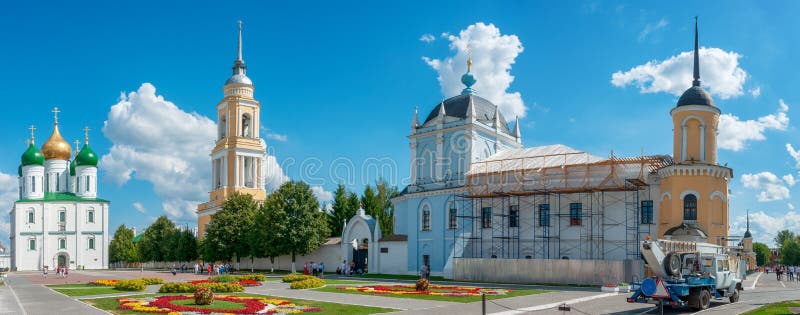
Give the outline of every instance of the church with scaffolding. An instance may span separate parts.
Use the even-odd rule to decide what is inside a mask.
[[[694,80],[669,113],[673,124],[673,154],[601,157],[560,144],[523,148],[518,118],[511,128],[495,104],[479,96],[473,87],[476,82],[468,61],[467,71],[461,78],[465,87],[461,94],[442,101],[422,120],[415,109],[410,136],[411,182],[393,202],[396,210],[395,233],[407,235],[407,273],[416,274],[425,264],[434,274],[456,279],[523,282],[530,281],[580,283],[566,278],[594,272],[594,283],[609,280],[597,274],[607,270],[621,281],[643,274],[638,244],[648,236],[661,239],[689,240],[728,245],[728,183],[733,175],[732,169],[717,162],[717,128],[720,112],[709,94],[701,87],[697,29],[695,29]],[[562,274],[562,279],[545,278],[552,273]],[[529,278],[534,272],[545,276]]]

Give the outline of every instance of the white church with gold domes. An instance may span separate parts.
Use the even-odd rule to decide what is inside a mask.
[[[35,144],[34,132],[36,128],[31,127],[31,136],[28,147],[21,157],[21,163],[19,167],[19,199],[14,204],[11,214],[11,270],[38,270],[62,267],[73,269],[108,269],[108,223],[109,201],[98,198],[97,171],[98,157],[89,146],[88,126],[85,130],[85,141],[81,149],[77,151],[80,141],[75,142],[76,152],[73,158],[71,146],[62,137],[58,128],[58,107],[53,110],[55,115],[53,131],[49,139],[39,149]]]

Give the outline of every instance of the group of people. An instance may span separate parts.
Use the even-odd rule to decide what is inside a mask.
[[[345,259],[341,265],[337,267],[336,273],[342,275],[351,275],[355,274],[360,275],[366,273],[365,269],[357,268],[355,262],[351,261],[349,265],[349,267],[347,263]]]
[[[195,263],[194,268],[194,274],[202,274],[206,271],[208,275],[219,275],[228,273],[232,272],[232,267],[230,263],[221,264],[211,263],[201,264],[203,263]],[[238,265],[237,268],[238,271]]]
[[[778,265],[771,269],[775,272],[778,281],[784,280],[791,281],[800,281],[799,276],[798,278],[797,272],[800,272],[800,267],[792,266]],[[765,272],[769,273],[770,268],[765,268]]]
[[[309,261],[311,262],[306,262],[304,266],[304,274],[307,275],[311,274],[312,275],[316,277],[323,278],[324,278],[325,265],[324,262],[317,263],[313,261]]]
[[[67,278],[69,274],[69,267],[57,267],[56,270],[56,274],[60,277]],[[48,272],[48,266],[44,266],[42,269],[42,276],[45,280],[46,279]]]

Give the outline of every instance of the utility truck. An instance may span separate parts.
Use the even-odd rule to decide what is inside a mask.
[[[634,283],[634,293],[626,301],[630,303],[645,303],[654,304],[663,308],[664,306],[677,307],[689,306],[697,310],[707,309],[712,299],[720,300],[726,298],[731,302],[737,302],[742,288],[742,279],[737,273],[739,261],[729,255],[726,248],[708,243],[664,240],[650,240],[648,236],[640,245],[641,256],[654,275],[645,279],[639,283]]]

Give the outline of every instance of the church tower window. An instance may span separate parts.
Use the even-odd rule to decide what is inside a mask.
[[[242,123],[241,127],[242,132],[241,136],[244,137],[250,138],[251,136],[251,119],[249,114],[244,114],[242,117]]]
[[[36,240],[34,238],[30,238],[29,241],[29,250],[33,251],[36,250]]]
[[[220,122],[218,128],[219,129],[218,133],[219,139],[222,139],[226,137],[227,123],[227,119],[225,115],[222,115],[220,118]]]
[[[88,249],[94,250],[95,248],[95,239],[94,237],[90,237],[88,240]]]
[[[35,223],[34,211],[32,210],[28,210],[27,214],[28,222],[29,223]]]
[[[688,220],[692,221],[697,220],[697,200],[696,196],[692,194],[689,194],[684,197],[684,220]]]
[[[425,206],[422,211],[422,231],[430,231],[431,229],[431,216],[430,209],[426,206]]]
[[[456,204],[451,204],[451,208],[449,210],[448,223],[449,221],[448,228],[449,229],[453,230],[457,228],[457,209],[455,205]]]
[[[89,223],[93,223],[95,222],[94,215],[94,210],[90,209],[87,213],[87,222]]]
[[[64,238],[60,238],[59,241],[59,249],[66,249],[66,239]]]

